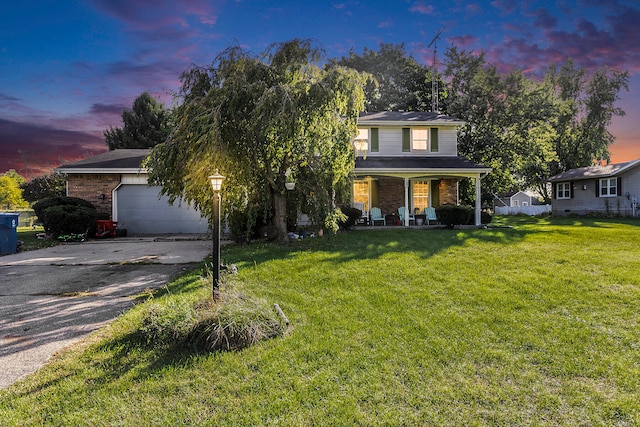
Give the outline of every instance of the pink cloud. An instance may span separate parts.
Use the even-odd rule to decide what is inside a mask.
[[[416,12],[422,14],[432,15],[434,13],[434,9],[433,6],[425,4],[424,2],[420,1],[416,2],[413,3],[413,4],[409,9],[410,12]]]

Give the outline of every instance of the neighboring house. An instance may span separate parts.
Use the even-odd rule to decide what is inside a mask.
[[[56,171],[67,174],[67,195],[84,199],[94,204],[99,214],[118,222],[118,228],[126,229],[128,234],[207,233],[209,228],[208,221],[186,203],[169,204],[167,195],[160,197],[160,187],[148,186],[146,170],[141,167],[142,162],[149,153],[149,149],[121,149],[107,152],[103,154],[59,167]]]
[[[523,207],[532,205],[532,200],[531,195],[521,191],[513,191],[511,192],[501,193],[497,195],[494,195],[494,207]]]
[[[640,194],[640,159],[622,163],[573,169],[549,178],[553,190],[552,213],[560,216],[574,214],[582,215],[591,214],[634,216]]]
[[[358,123],[359,132],[354,141],[356,153],[352,202],[364,205],[367,212],[373,207],[379,207],[384,215],[395,214],[401,206],[408,207],[410,213],[423,212],[425,207],[435,207],[445,204],[458,204],[458,181],[463,178],[472,178],[476,189],[475,225],[481,225],[481,179],[492,170],[458,155],[457,146],[457,130],[464,122],[449,116],[431,112],[377,112],[361,114]],[[405,225],[409,225],[409,218],[405,217]]]

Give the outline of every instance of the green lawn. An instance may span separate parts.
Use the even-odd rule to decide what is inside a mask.
[[[145,345],[135,338],[140,324],[141,306],[127,313],[88,342],[64,354],[33,376],[0,393],[0,425],[211,425],[240,426],[267,425],[297,426],[395,425],[573,425],[638,426],[640,418],[640,223],[624,220],[499,218],[494,224],[514,227],[477,230],[377,230],[357,231],[284,245],[259,244],[223,248],[222,259],[239,267],[237,279],[256,296],[280,305],[292,323],[284,337],[272,339],[240,352],[205,354]],[[196,272],[170,285],[163,298],[192,298],[209,291]]]
[[[42,226],[37,227],[18,227],[17,232],[17,239],[22,242],[22,250],[26,251],[50,247],[59,244],[58,239],[46,238],[38,238],[38,234],[44,234],[44,230]]]

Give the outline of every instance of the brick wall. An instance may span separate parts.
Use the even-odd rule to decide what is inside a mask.
[[[458,204],[458,185],[456,179],[442,179],[439,184],[439,196],[441,205],[448,204]]]
[[[96,206],[97,213],[102,216],[106,215],[111,219],[112,209],[112,192],[120,183],[120,174],[68,174],[67,179],[68,185],[67,196],[81,198],[90,202]]]
[[[404,180],[399,178],[389,178],[381,177],[379,180],[379,206],[383,214],[397,214],[397,209],[404,205]]]
[[[404,179],[400,178],[381,177],[379,180],[379,206],[383,214],[397,214],[398,208],[404,205]],[[441,179],[439,183],[439,204],[457,204],[458,200],[458,185],[456,179]]]

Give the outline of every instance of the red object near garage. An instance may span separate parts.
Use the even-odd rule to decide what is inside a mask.
[[[116,236],[117,221],[107,220],[95,220],[97,230],[95,236],[100,238],[105,237],[111,237],[115,238]]]

